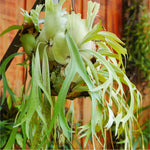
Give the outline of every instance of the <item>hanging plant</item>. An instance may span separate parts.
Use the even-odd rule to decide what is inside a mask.
[[[125,138],[122,142],[125,149],[132,148],[133,123],[138,121],[134,115],[134,111],[140,107],[142,98],[140,93],[125,75],[122,57],[125,57],[127,53],[126,49],[121,46],[124,44],[116,35],[110,32],[104,31],[101,25],[101,21],[93,27],[94,20],[99,10],[99,4],[95,2],[89,1],[88,4],[87,19],[81,19],[81,14],[67,13],[62,7],[65,0],[60,0],[58,4],[56,4],[51,0],[45,0],[45,19],[39,19],[39,15],[44,5],[38,5],[35,10],[31,10],[30,15],[23,9],[24,21],[20,36],[20,40],[27,56],[26,60],[23,64],[26,68],[29,59],[30,67],[31,81],[28,86],[28,88],[24,87],[24,92],[22,95],[22,103],[19,108],[12,132],[4,149],[11,149],[15,141],[17,132],[19,132],[18,128],[22,131],[21,142],[22,140],[21,148],[24,149],[27,143],[30,144],[30,149],[38,149],[61,148],[69,144],[71,148],[75,148],[72,144],[74,136],[76,133],[75,127],[73,119],[74,113],[73,100],[67,115],[65,112],[65,103],[67,98],[72,100],[77,97],[86,96],[90,98],[92,103],[92,114],[90,122],[78,128],[78,134],[80,138],[85,137],[84,146],[85,147],[90,137],[92,138],[93,149],[95,146],[95,137],[104,148],[107,148],[106,137],[107,139],[106,133],[115,123],[115,136],[118,137],[123,133],[125,134]],[[0,68],[0,74],[2,74],[4,86],[4,96],[7,89],[12,96],[15,103],[14,94],[8,86],[6,78],[4,73],[6,65],[13,56],[18,54],[14,54],[6,59]],[[128,91],[127,96],[122,85],[128,86]],[[104,142],[100,141],[99,134],[103,137]],[[130,98],[130,103],[127,105],[127,99]],[[139,127],[139,131],[142,137],[141,129]],[[42,28],[38,25],[42,23]],[[115,111],[111,108],[115,106]],[[105,99],[107,94],[109,98]],[[15,28],[20,27],[21,26],[15,26]]]

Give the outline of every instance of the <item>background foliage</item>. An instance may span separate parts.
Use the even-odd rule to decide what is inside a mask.
[[[150,79],[150,17],[148,13],[147,8],[144,4],[144,1],[138,0],[133,0],[129,1],[124,1],[123,7],[124,5],[123,20],[124,27],[123,34],[123,40],[125,43],[128,51],[128,55],[127,68],[126,70],[127,74],[130,78],[135,83],[145,82],[145,86],[146,84],[147,86]]]

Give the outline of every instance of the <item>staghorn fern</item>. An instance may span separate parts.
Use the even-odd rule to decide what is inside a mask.
[[[99,9],[99,4],[89,1],[88,6],[87,19],[81,19],[81,15],[73,12],[71,14],[67,13],[61,8],[64,0],[60,0],[59,4],[55,4],[52,0],[45,0],[45,16],[44,25],[42,29],[39,28],[38,14],[39,14],[43,6],[37,6],[37,9],[32,11],[30,15],[25,11],[24,17],[25,17],[24,23],[29,24],[34,24],[35,29],[40,31],[37,36],[32,35],[31,33],[21,34],[20,40],[30,60],[32,73],[31,84],[29,84],[30,92],[28,96],[28,89],[25,89],[25,92],[22,97],[22,104],[18,113],[15,124],[9,139],[4,149],[10,149],[14,145],[18,127],[21,126],[23,133],[23,142],[22,147],[24,149],[28,138],[32,149],[47,149],[52,146],[55,150],[60,147],[56,139],[60,137],[61,143],[63,146],[68,140],[72,148],[71,144],[75,130],[69,124],[64,110],[65,106],[66,98],[71,99],[82,96],[83,93],[91,99],[92,103],[92,115],[89,123],[79,127],[80,131],[79,132],[80,138],[85,137],[84,147],[85,147],[91,135],[92,138],[93,146],[95,149],[94,136],[104,148],[107,148],[106,137],[106,131],[110,129],[115,122],[115,136],[120,136],[123,132],[125,135],[124,144],[124,148],[127,149],[132,148],[132,143],[133,123],[138,121],[137,120],[134,115],[134,111],[138,109],[141,105],[142,98],[140,93],[136,88],[129,80],[125,74],[122,58],[127,54],[126,49],[121,46],[121,44],[125,44],[114,34],[103,30],[100,22],[93,27],[92,27],[94,19]],[[0,69],[0,73],[4,76],[5,64],[10,60],[7,60]],[[101,133],[104,139],[104,143],[101,142],[97,133]],[[128,89],[127,95],[124,90],[124,84]],[[127,101],[130,97],[130,103],[128,106]],[[111,109],[115,105],[116,110]],[[73,115],[72,106],[70,109]],[[109,99],[106,99],[106,95],[108,95]],[[29,42],[30,38],[34,40]],[[139,127],[141,134],[142,137],[142,133]]]

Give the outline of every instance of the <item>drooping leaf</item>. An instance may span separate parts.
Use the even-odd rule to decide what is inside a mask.
[[[9,32],[13,30],[19,29],[17,30],[22,30],[22,26],[20,25],[13,25],[9,27],[0,34],[0,37]]]
[[[22,149],[23,147],[23,138],[21,134],[19,133],[17,133],[16,136],[16,140],[18,144]]]
[[[105,127],[107,128],[107,130],[110,129],[110,127],[111,127],[114,121],[114,113],[112,111],[109,106],[108,106],[108,111],[109,111],[109,119]],[[108,104],[107,104],[108,105]]]
[[[7,98],[7,103],[9,110],[11,109],[12,105],[12,100],[10,94]]]
[[[0,142],[0,148],[3,148],[7,141],[8,137],[6,136],[2,136]]]
[[[4,150],[6,150],[11,149],[15,141],[16,133],[17,135],[17,129],[19,128],[16,127],[14,128],[13,129],[9,138],[6,145],[5,144]]]
[[[5,74],[5,70],[7,65],[12,58],[18,55],[21,55],[25,53],[15,53],[6,58],[2,64],[1,63],[0,70],[0,75],[2,75],[3,83],[4,90],[1,104],[3,104],[6,96],[6,91],[7,89],[12,98],[15,103],[16,103],[16,101],[14,95],[15,95],[13,91],[9,88],[7,80]]]
[[[25,149],[26,143],[27,138],[26,133],[25,123],[24,122],[21,126],[23,136],[23,140],[22,144],[23,142],[22,149]]]

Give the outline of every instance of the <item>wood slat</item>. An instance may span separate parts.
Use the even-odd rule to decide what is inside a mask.
[[[114,33],[119,37],[121,37],[122,25],[122,0],[107,0],[107,30]]]
[[[71,12],[72,7],[71,2],[70,0],[66,0],[63,5],[63,8],[65,8],[67,12]]]
[[[104,27],[105,29],[107,26],[107,17],[105,16],[107,16],[106,12],[107,8],[106,5],[107,7],[107,1],[105,0],[94,0],[94,1],[99,3],[100,5],[100,11],[99,9],[98,18],[97,16],[95,22],[96,24],[99,20],[99,18],[102,22],[102,24]]]
[[[25,0],[25,9],[28,11],[30,11],[34,4],[36,0]]]
[[[8,0],[4,0],[6,1],[1,1],[0,4],[1,9],[0,10],[0,23],[1,21],[0,28],[0,32],[1,32],[11,25],[18,24],[22,24],[23,17],[20,12],[20,8],[24,8],[24,0],[14,0],[16,1]],[[23,84],[24,70],[22,66],[16,65],[16,64],[20,63],[24,60],[24,56],[19,56],[15,57],[8,69],[6,73],[7,78],[11,85],[15,93],[18,95],[20,94],[20,90],[19,90],[22,84]],[[1,37],[0,38],[0,60],[1,60],[6,51],[14,37],[17,32],[16,30],[15,30],[8,33]],[[2,81],[0,81],[0,96],[1,96],[3,89]],[[22,51],[21,48],[20,51]]]
[[[81,0],[83,1],[82,8],[82,18],[84,18],[84,20],[87,16],[87,6],[88,0]]]
[[[81,13],[82,14],[83,3],[82,0],[75,0],[76,13]]]

